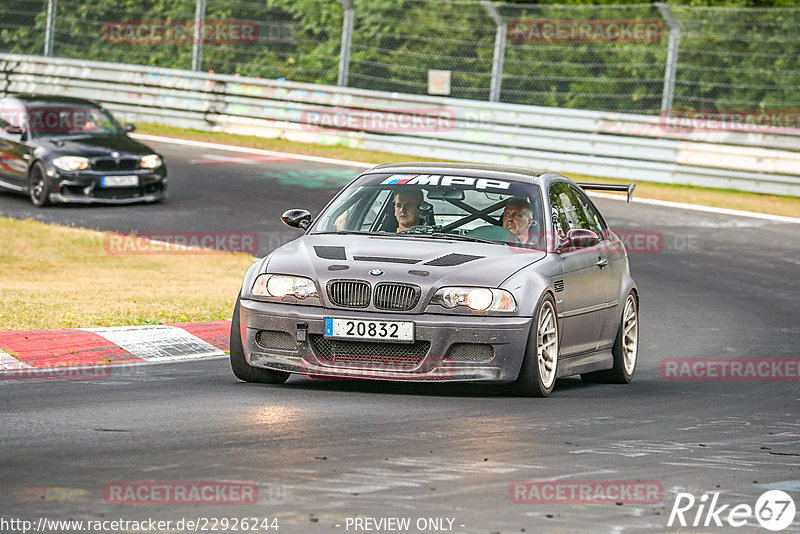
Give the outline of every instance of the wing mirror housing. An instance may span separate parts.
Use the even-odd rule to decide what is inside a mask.
[[[24,131],[23,127],[10,125],[5,128],[6,133],[10,134],[23,135],[24,135]]]
[[[310,225],[312,221],[311,213],[303,209],[291,209],[286,211],[285,211],[281,217],[281,221],[286,225],[295,228],[306,230]]]
[[[124,131],[128,133],[131,133],[137,130],[135,125],[130,123],[126,123],[123,127]]]
[[[593,231],[585,229],[579,229],[569,229],[565,238],[561,240],[555,252],[560,253],[572,249],[590,248],[596,245],[600,242],[600,237]]]

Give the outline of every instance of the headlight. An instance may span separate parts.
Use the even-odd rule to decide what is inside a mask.
[[[458,306],[465,306],[477,311],[491,311],[514,312],[517,308],[513,295],[508,291],[501,289],[458,287],[445,287],[438,290],[431,301],[432,304],[438,304],[446,308],[452,309]]]
[[[290,296],[300,299],[304,299],[312,297],[318,297],[316,286],[310,278],[283,275],[263,274],[258,276],[253,285],[252,290],[252,294],[258,296],[267,296],[281,298],[281,297]]]
[[[53,159],[53,164],[58,168],[65,171],[73,171],[87,169],[89,168],[89,160],[83,157],[69,156],[64,156]]]
[[[144,169],[154,169],[160,167],[162,164],[162,160],[160,156],[153,154],[151,155],[143,156],[140,161],[140,167]]]

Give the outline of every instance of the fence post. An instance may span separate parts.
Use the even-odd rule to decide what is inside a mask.
[[[204,34],[204,26],[206,11],[206,0],[196,0],[196,10],[194,24],[194,33],[192,59],[192,71],[200,71],[202,68],[203,48]]]
[[[488,0],[481,0],[481,4],[486,10],[489,15],[494,21],[496,25],[496,34],[493,61],[489,102],[498,102],[500,97],[506,41],[507,30],[502,18],[493,4]]]
[[[354,20],[354,8],[352,0],[338,0],[344,11],[341,46],[339,68],[337,85],[341,87],[346,87],[348,83],[350,55]]]
[[[54,40],[57,6],[57,0],[48,0],[45,40],[44,47],[44,55],[48,57],[52,57],[54,48]]]
[[[671,12],[669,5],[661,2],[655,4],[668,26],[670,31],[667,58],[665,70],[661,110],[662,114],[669,113],[672,109],[678,57],[680,36],[681,32],[679,24]]]

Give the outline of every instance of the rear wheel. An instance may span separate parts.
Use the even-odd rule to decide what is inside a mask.
[[[519,395],[538,397],[547,397],[552,391],[556,380],[559,349],[559,340],[557,319],[553,297],[549,294],[545,294],[542,298],[537,310],[529,337],[525,355],[518,379],[512,386],[512,392]]]
[[[290,373],[254,367],[249,364],[245,359],[240,330],[239,305],[241,301],[237,297],[236,306],[233,314],[230,335],[230,359],[232,370],[235,376],[241,380],[248,382],[278,384],[284,383],[290,375]]]
[[[618,332],[612,349],[613,359],[613,369],[581,374],[582,381],[593,383],[627,384],[632,380],[638,357],[638,304],[634,293],[630,293],[626,299]]]
[[[29,193],[31,201],[35,207],[41,207],[47,206],[50,202],[49,198],[50,194],[50,181],[46,174],[45,170],[41,163],[37,162],[32,167],[29,174]]]

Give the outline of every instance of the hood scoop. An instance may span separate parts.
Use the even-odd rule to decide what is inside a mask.
[[[475,260],[484,258],[484,256],[477,256],[464,254],[452,253],[429,261],[424,264],[430,266],[457,266]]]
[[[399,258],[386,257],[372,256],[353,256],[354,261],[364,261],[382,263],[414,264],[418,263],[422,260],[417,259]]]
[[[340,246],[313,246],[314,250],[316,254],[319,258],[333,260],[347,260],[345,248]]]

